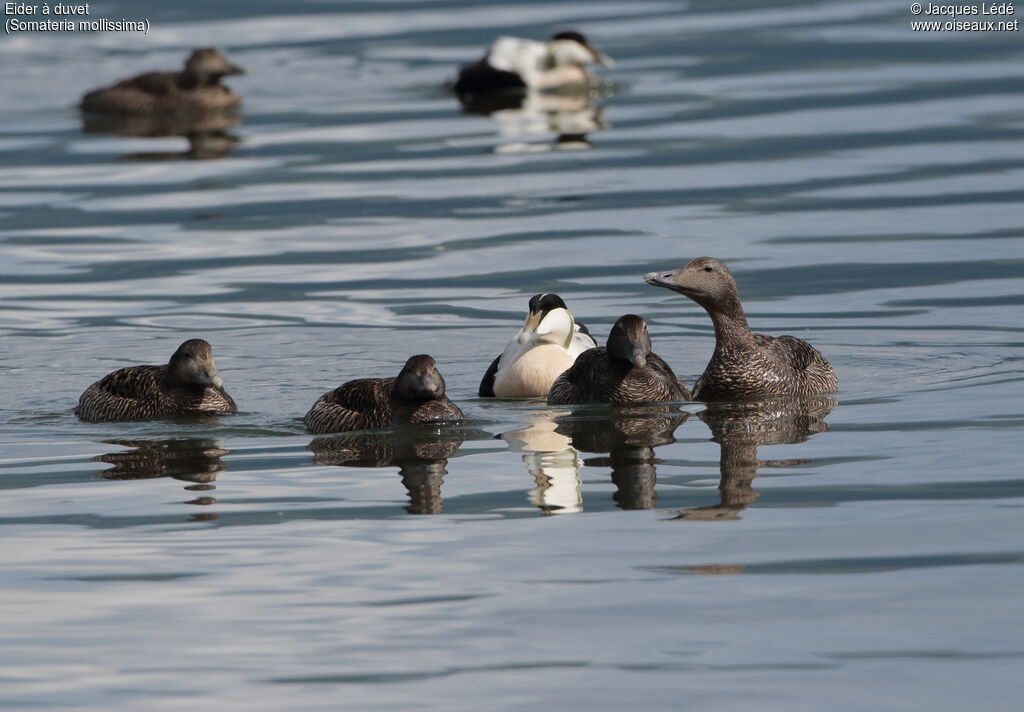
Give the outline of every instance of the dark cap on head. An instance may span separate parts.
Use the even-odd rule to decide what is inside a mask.
[[[551,293],[544,293],[533,296],[529,301],[529,311],[532,313],[546,313],[557,308],[567,308],[565,303],[559,295]]]
[[[568,30],[570,31],[561,31],[553,35],[551,39],[554,40],[568,40],[575,41],[585,46],[589,46],[588,42],[583,34],[577,31]]]

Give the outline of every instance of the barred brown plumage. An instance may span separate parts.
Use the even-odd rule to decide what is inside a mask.
[[[111,86],[93,90],[83,96],[80,107],[83,111],[110,114],[142,114],[154,112],[185,112],[196,113],[234,108],[242,102],[240,96],[219,81],[225,76],[244,73],[244,69],[233,64],[215,48],[196,49],[186,61],[181,72],[151,72],[122,80]]]
[[[693,396],[701,401],[724,400],[761,395],[803,394],[809,395],[835,392],[838,387],[837,374],[829,362],[814,347],[800,339],[789,335],[777,337],[751,333],[745,317],[734,278],[724,263],[709,257],[699,257],[673,272],[646,274],[645,281],[650,285],[664,287],[687,296],[705,309],[713,321],[716,340],[715,350],[703,374],[695,383]]]
[[[433,359],[427,355],[418,355],[409,358],[397,377],[361,379],[350,381],[320,397],[303,418],[308,432],[319,434],[386,427],[394,425],[449,421],[464,418],[462,411],[445,396],[445,383]]]
[[[625,315],[616,322],[609,335],[606,347],[597,347],[584,352],[577,358],[574,364],[557,378],[550,390],[548,403],[552,405],[595,403],[629,404],[634,403],[684,401],[690,399],[690,394],[665,361],[651,351],[651,344],[645,320],[636,315]]]
[[[87,388],[80,397],[75,413],[82,420],[95,422],[141,420],[163,416],[230,413],[236,411],[236,404],[224,389],[222,381],[217,373],[210,344],[202,339],[192,339],[181,344],[166,365],[148,365],[123,368],[109,374]]]

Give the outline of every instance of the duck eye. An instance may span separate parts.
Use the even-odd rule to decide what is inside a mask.
[[[710,266],[706,266],[702,268],[704,272],[712,272],[713,270],[714,269]]]

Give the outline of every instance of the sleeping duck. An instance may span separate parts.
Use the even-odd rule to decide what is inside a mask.
[[[596,345],[585,326],[576,322],[559,295],[546,293],[536,295],[529,300],[529,314],[523,327],[517,335],[507,343],[504,352],[493,361],[482,379],[478,393],[480,397],[519,398],[546,397],[556,378],[574,363],[578,356]]]
[[[610,67],[614,64],[611,59],[591,46],[581,32],[567,31],[556,34],[547,42],[511,37],[498,37],[481,59],[461,68],[453,89],[460,98],[494,92],[516,92],[528,89],[561,89],[588,84],[593,78],[586,66],[595,63]]]

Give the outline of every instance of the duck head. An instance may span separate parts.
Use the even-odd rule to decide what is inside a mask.
[[[221,52],[214,48],[195,49],[186,61],[184,72],[199,78],[215,81],[225,76],[245,73],[245,69],[230,62]]]
[[[739,308],[738,290],[734,278],[725,264],[716,259],[708,257],[699,257],[690,261],[687,265],[671,272],[650,272],[645,275],[645,282],[650,285],[667,288],[688,297],[709,311]]]
[[[574,319],[561,298],[556,294],[545,293],[536,295],[529,300],[529,315],[517,338],[518,344],[555,344],[568,348],[571,343],[575,329]]]
[[[551,64],[555,67],[571,65],[584,66],[588,64],[597,63],[607,67],[614,67],[614,61],[609,57],[591,46],[583,34],[575,31],[564,31],[554,35],[548,43],[548,48]]]
[[[606,345],[608,354],[614,358],[629,362],[635,367],[642,368],[646,366],[648,357],[652,349],[651,342],[646,323],[642,317],[632,314],[628,314],[619,318],[611,329]]]
[[[217,369],[212,353],[212,347],[207,341],[200,339],[191,339],[181,344],[172,356],[168,365],[168,376],[173,381],[184,385],[201,386],[223,387],[223,381],[217,374]]]
[[[394,395],[397,399],[407,401],[422,401],[439,400],[444,397],[446,384],[443,378],[437,369],[435,361],[431,356],[423,354],[410,357],[407,361],[398,375],[394,387]]]

